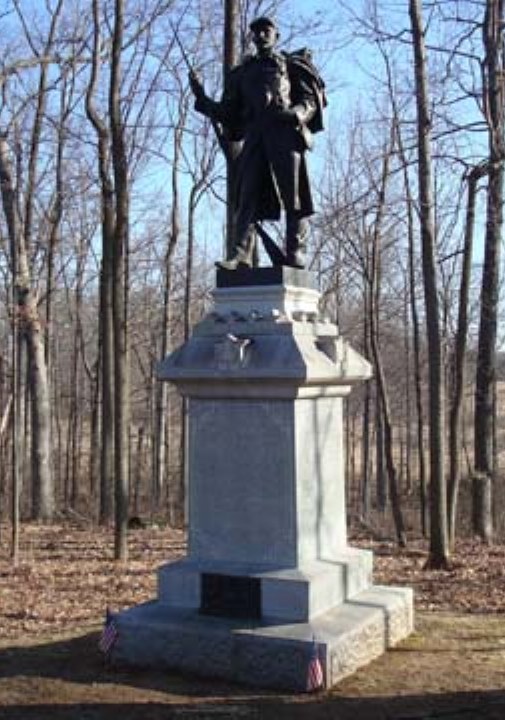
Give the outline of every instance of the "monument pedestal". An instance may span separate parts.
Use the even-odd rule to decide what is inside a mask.
[[[143,666],[165,666],[270,687],[294,690],[306,690],[308,665],[316,642],[327,688],[409,634],[413,624],[411,590],[372,586],[372,554],[347,546],[345,506],[342,400],[355,384],[370,377],[370,365],[339,337],[335,326],[319,319],[318,296],[308,272],[285,267],[219,273],[213,311],[196,327],[191,339],[160,364],[159,378],[174,382],[188,401],[189,534],[187,558],[160,568],[157,600],[118,614],[119,637],[112,658]]]

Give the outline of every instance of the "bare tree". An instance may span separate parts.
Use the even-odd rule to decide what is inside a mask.
[[[113,191],[113,182],[110,170],[110,132],[105,120],[101,117],[95,105],[94,96],[98,87],[100,64],[100,50],[102,43],[100,28],[101,22],[99,0],[93,0],[92,8],[93,16],[93,49],[90,79],[86,95],[86,109],[87,115],[95,130],[97,137],[98,172],[100,180],[102,247],[102,254],[100,276],[100,366],[102,404],[101,418],[100,475],[100,501],[99,512],[100,522],[105,523],[111,519],[113,505],[112,494],[114,471],[114,371],[113,300],[113,244],[115,225]]]
[[[473,479],[474,500],[473,509],[474,532],[487,542],[492,539],[492,511],[491,496],[492,492],[493,454],[492,444],[495,409],[493,400],[496,368],[497,323],[499,294],[500,253],[503,223],[503,198],[505,147],[505,124],[504,105],[505,101],[503,41],[504,23],[504,0],[486,0],[482,30],[485,56],[482,64],[483,86],[483,104],[488,131],[489,158],[484,267],[482,277],[480,316],[475,396],[474,437],[474,457],[475,471]]]
[[[171,346],[172,306],[172,279],[174,254],[181,235],[179,187],[180,183],[180,161],[182,149],[183,135],[187,111],[187,95],[182,93],[179,97],[178,110],[178,117],[176,121],[172,138],[173,144],[173,153],[171,173],[171,191],[172,195],[169,225],[166,235],[166,244],[163,260],[163,297],[161,319],[160,357],[164,357],[170,352]],[[163,495],[163,491],[167,481],[168,455],[168,439],[170,429],[168,425],[168,391],[167,384],[158,382],[156,386],[155,416],[154,459],[154,486],[152,496],[153,508],[158,508]],[[172,512],[171,521],[175,523],[175,516]]]
[[[437,270],[435,228],[433,214],[432,175],[430,138],[431,126],[428,82],[421,0],[409,0],[409,11],[413,43],[417,115],[418,152],[419,211],[421,228],[423,276],[429,364],[430,469],[430,553],[427,565],[434,568],[447,568],[449,561],[449,551],[447,521],[447,505],[445,471],[445,434],[444,369],[443,348],[441,336]]]
[[[384,432],[384,452],[394,521],[398,544],[402,547],[406,547],[406,535],[399,493],[397,468],[394,457],[392,423],[389,397],[380,349],[378,321],[379,277],[379,245],[381,240],[382,228],[386,199],[386,192],[389,175],[389,167],[394,141],[394,126],[393,124],[389,146],[384,148],[381,175],[379,182],[377,204],[372,233],[371,274],[371,283],[370,296],[371,300],[370,315],[370,335],[379,399],[378,409],[381,414],[381,422]]]
[[[19,545],[19,499],[21,487],[21,467],[20,446],[22,426],[20,380],[21,340],[16,302],[19,224],[18,208],[7,143],[7,136],[3,133],[0,137],[0,182],[2,201],[9,237],[11,275],[13,279],[11,285],[12,318],[11,349],[11,389],[13,410],[12,415],[12,447],[11,460],[12,464],[11,513],[12,532],[11,553],[14,565],[18,563]]]
[[[462,438],[462,415],[464,395],[466,355],[469,322],[468,311],[470,291],[471,269],[476,207],[476,197],[479,179],[487,172],[485,166],[477,166],[468,173],[466,178],[468,189],[462,265],[458,309],[458,318],[452,368],[452,387],[449,428],[449,456],[448,515],[450,541],[453,546],[455,540],[456,532],[457,505],[460,482],[460,477]]]
[[[129,455],[129,378],[127,344],[128,340],[126,257],[128,242],[129,198],[128,158],[125,140],[125,126],[122,114],[121,101],[121,83],[122,51],[124,27],[124,0],[115,0],[109,91],[109,114],[111,138],[111,156],[114,178],[115,222],[112,256],[113,283],[112,294],[114,351],[114,425],[115,518],[115,558],[124,561],[127,556],[127,532],[129,489],[128,479],[129,475],[128,459]]]

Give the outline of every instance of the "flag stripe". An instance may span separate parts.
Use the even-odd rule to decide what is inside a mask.
[[[319,657],[318,648],[315,642],[313,644],[312,652],[307,671],[307,691],[310,692],[323,687],[324,683],[323,669]]]

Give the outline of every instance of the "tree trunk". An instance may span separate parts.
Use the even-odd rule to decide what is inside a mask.
[[[416,297],[415,246],[413,208],[413,202],[408,171],[408,164],[403,145],[403,139],[397,127],[397,139],[404,168],[404,181],[407,198],[408,249],[409,301],[412,322],[413,340],[413,362],[416,412],[417,420],[416,427],[418,462],[418,473],[421,531],[423,536],[427,536],[428,520],[428,512],[425,451],[424,446],[424,426],[423,391],[423,383],[421,367],[421,354],[420,325]]]
[[[412,439],[411,428],[412,412],[411,389],[411,331],[409,313],[409,283],[405,278],[403,311],[404,333],[405,369],[405,411],[404,426],[405,448],[405,460],[404,464],[405,472],[405,486],[407,494],[411,496],[413,487],[412,482]]]
[[[440,324],[438,286],[433,209],[430,136],[431,123],[428,111],[429,99],[423,24],[420,0],[409,0],[409,11],[413,40],[417,117],[418,145],[418,172],[424,293],[428,348],[429,381],[430,453],[430,550],[428,565],[434,568],[447,568],[449,563],[449,554],[446,487],[444,461],[445,457],[444,382],[443,356]]]
[[[10,298],[13,310],[13,314],[11,326],[11,363],[12,367],[11,382],[11,391],[13,400],[12,419],[12,444],[11,469],[12,473],[11,506],[11,525],[12,529],[11,546],[11,555],[14,565],[18,563],[19,547],[19,501],[21,486],[21,468],[20,445],[22,434],[21,379],[21,355],[22,349],[19,325],[19,316],[16,305],[16,289],[18,282],[18,244],[19,222],[16,197],[7,147],[5,134],[0,134],[0,186],[2,202],[8,232],[12,280]]]
[[[361,461],[361,512],[365,520],[369,518],[371,493],[370,482],[370,450],[371,440],[370,436],[371,420],[371,382],[367,381],[364,387],[362,426]],[[371,360],[370,341],[370,301],[369,296],[370,292],[369,283],[365,280],[364,286],[363,315],[363,352],[364,356],[367,360]],[[365,248],[365,261],[368,267],[368,250]]]
[[[129,201],[128,164],[125,143],[125,131],[121,110],[120,96],[121,86],[121,58],[124,21],[124,0],[115,0],[109,97],[109,113],[111,137],[111,154],[114,177],[114,191],[116,215],[113,252],[113,308],[115,417],[114,422],[115,445],[114,452],[115,492],[115,560],[126,561],[128,552],[127,537],[129,486],[128,450],[129,446],[129,377],[128,362],[126,262],[128,234]]]
[[[234,249],[235,227],[235,187],[236,183],[235,176],[235,163],[239,148],[238,143],[227,140],[225,150],[227,170],[226,241],[226,257],[231,257]],[[231,69],[238,63],[238,53],[237,32],[239,16],[239,0],[225,0],[224,35],[223,70],[223,83],[227,84],[227,77]]]
[[[168,415],[168,388],[167,383],[154,379],[155,407],[153,452],[153,482],[151,492],[151,516],[154,517],[155,513],[160,511],[160,504],[167,481],[167,471],[168,449],[166,440]],[[170,331],[170,302],[171,280],[171,258],[165,252],[164,277],[163,304],[161,316],[161,341],[160,352],[162,359],[168,354]]]
[[[470,290],[476,198],[478,180],[483,174],[483,170],[479,167],[470,172],[467,179],[468,185],[468,192],[463,253],[459,299],[458,319],[453,360],[453,383],[449,425],[449,533],[451,545],[454,545],[456,533],[457,504],[460,482],[460,458],[462,450],[462,414],[464,394],[466,349],[468,329],[468,307]]]
[[[138,517],[141,513],[141,494],[143,471],[143,461],[144,449],[145,431],[143,426],[138,427],[137,439],[135,473],[133,484],[133,515]]]
[[[50,396],[46,362],[44,337],[37,310],[35,306],[29,328],[27,340],[29,349],[30,363],[30,378],[32,421],[32,468],[33,490],[33,509],[32,514],[35,519],[46,521],[52,520],[55,512],[55,498],[53,478],[51,466],[51,427]]]
[[[199,188],[198,184],[194,184],[190,192],[188,205],[187,242],[184,303],[184,342],[189,340],[191,326],[191,305],[195,226],[195,213],[197,205]],[[182,526],[186,525],[188,515],[187,500],[187,449],[188,427],[188,399],[183,398],[181,404],[181,431],[180,454],[181,459],[180,468],[179,499],[179,505],[181,509]]]
[[[33,485],[32,501],[33,518],[43,520],[52,520],[55,508],[54,485],[50,459],[50,413],[49,390],[45,353],[43,327],[39,315],[36,297],[31,287],[31,283],[25,235],[21,232],[17,209],[15,189],[5,135],[0,137],[0,174],[2,201],[8,229],[11,251],[12,267],[16,269],[13,281],[16,319],[20,331],[25,339],[29,358],[32,411],[32,469]],[[21,373],[21,362],[16,369]],[[19,382],[16,387],[20,388]]]
[[[100,473],[100,441],[99,441],[101,429],[100,420],[100,404],[99,371],[98,366],[90,383],[90,393],[92,406],[91,411],[89,441],[89,457],[90,457],[89,470],[90,513],[92,517],[96,518],[96,511],[99,485],[98,480]]]
[[[170,227],[168,235],[164,261],[164,275],[163,306],[161,318],[161,336],[160,353],[162,358],[166,357],[170,350],[172,286],[172,268],[173,256],[180,237],[179,178],[179,161],[182,148],[183,130],[185,117],[181,104],[178,122],[174,132],[173,145],[173,158],[171,178],[172,204],[170,216]],[[152,495],[152,502],[153,510],[158,509],[167,480],[168,450],[167,439],[170,434],[168,418],[168,383],[158,381],[155,386],[156,391],[155,410],[154,465],[154,485]],[[175,521],[173,507],[169,507],[171,522]]]
[[[377,389],[375,399],[375,458],[376,494],[377,510],[383,514],[386,512],[388,500],[387,483],[384,458],[384,438],[383,415],[379,390]]]
[[[113,509],[114,461],[114,350],[113,323],[113,250],[115,226],[113,185],[109,170],[109,129],[97,113],[93,99],[99,78],[101,41],[100,30],[100,11],[99,0],[93,0],[93,22],[94,28],[91,76],[86,95],[86,113],[97,134],[99,175],[100,179],[102,220],[102,254],[100,276],[100,335],[99,339],[100,361],[101,397],[100,495],[99,522],[104,525],[111,520]]]
[[[12,345],[11,349],[12,363],[12,372],[11,387],[13,400],[12,409],[12,434],[11,459],[12,467],[11,510],[11,556],[14,567],[19,563],[20,517],[20,498],[22,482],[22,477],[21,473],[22,465],[20,456],[22,427],[21,390],[21,377],[20,370],[21,364],[22,346],[17,317],[15,315],[12,322]],[[14,275],[16,274],[16,261],[15,254],[12,258]],[[12,295],[14,300],[14,294],[12,285]]]
[[[398,476],[393,451],[393,432],[389,399],[379,342],[379,310],[380,288],[380,252],[379,248],[386,197],[386,190],[389,174],[389,163],[394,141],[392,135],[390,147],[385,147],[377,204],[377,209],[372,236],[372,247],[370,269],[370,339],[373,356],[378,395],[377,410],[381,417],[381,423],[384,433],[384,452],[393,517],[399,547],[406,547],[406,533],[401,508],[398,484]]]
[[[426,479],[426,467],[424,445],[424,417],[422,396],[423,392],[423,383],[421,369],[421,355],[420,326],[417,307],[416,296],[415,247],[413,208],[414,204],[412,196],[409,169],[410,162],[405,151],[401,129],[400,117],[391,69],[391,64],[387,53],[381,52],[385,63],[388,80],[388,90],[393,112],[394,131],[400,160],[402,164],[404,184],[406,197],[408,247],[408,268],[409,288],[408,293],[413,335],[413,358],[415,398],[417,421],[417,434],[418,472],[420,511],[420,523],[423,536],[427,535],[427,502]],[[407,429],[408,444],[410,445],[410,422]],[[408,418],[411,412],[407,412]]]
[[[493,518],[492,511],[492,484],[490,475],[486,473],[480,473],[474,472],[472,479],[472,497],[473,507],[472,518],[474,533],[486,541],[490,541],[492,537],[493,526],[492,523]]]
[[[30,136],[27,177],[24,198],[23,231],[18,233],[18,280],[17,301],[22,317],[28,354],[30,393],[32,408],[31,460],[33,491],[32,496],[33,518],[46,521],[52,520],[55,509],[55,496],[54,477],[51,465],[51,425],[49,379],[46,357],[44,324],[41,320],[36,289],[32,287],[29,256],[32,251],[34,207],[37,195],[38,165],[43,123],[46,111],[47,97],[48,63],[41,63],[38,85],[34,118]],[[57,0],[50,22],[48,33],[43,52],[46,56],[50,54],[55,37],[57,25],[63,6],[63,0]]]
[[[503,84],[504,67],[503,54],[504,0],[487,0],[483,26],[483,39],[485,54],[483,65],[484,86],[483,91],[483,105],[488,127],[489,159],[484,262],[482,281],[475,396],[474,439],[475,488],[473,513],[475,533],[488,543],[492,538],[492,519],[486,493],[480,492],[481,478],[486,475],[489,479],[486,486],[491,494],[493,481],[493,392],[496,370],[497,321],[499,301],[500,253],[502,240],[505,143],[504,139],[505,125],[503,111],[505,96]],[[482,505],[476,505],[481,499]]]

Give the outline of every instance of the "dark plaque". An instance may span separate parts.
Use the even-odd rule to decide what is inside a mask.
[[[260,579],[255,578],[217,574],[203,573],[201,577],[201,598],[200,613],[210,615],[225,617],[259,619],[261,618],[261,586]]]

